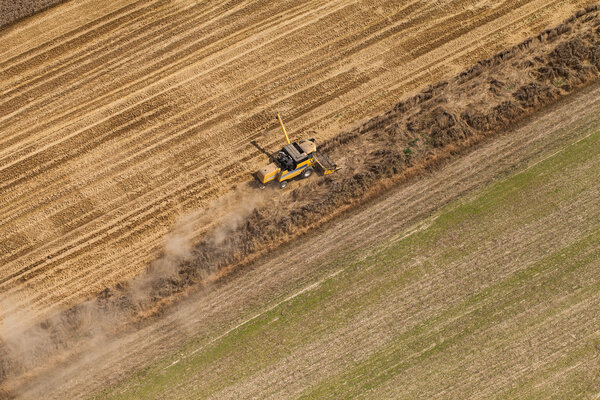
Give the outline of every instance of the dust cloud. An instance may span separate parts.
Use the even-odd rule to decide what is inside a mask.
[[[31,385],[42,386],[50,374],[55,379],[65,374],[65,369],[99,357],[117,345],[119,335],[128,329],[128,324],[151,312],[156,302],[164,296],[161,288],[170,284],[184,285],[180,281],[181,266],[192,261],[198,255],[195,247],[199,241],[209,244],[209,248],[220,253],[231,251],[226,240],[229,234],[237,230],[257,207],[263,207],[272,197],[272,193],[247,186],[243,186],[210,203],[204,208],[183,214],[178,217],[169,233],[163,239],[161,255],[148,268],[144,273],[114,288],[106,289],[96,297],[56,314],[41,321],[24,306],[27,302],[3,298],[0,305],[6,316],[0,323],[0,400],[34,390]],[[209,265],[203,265],[201,276],[205,276],[216,269]]]

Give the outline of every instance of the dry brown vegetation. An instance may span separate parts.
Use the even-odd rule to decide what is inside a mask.
[[[7,0],[0,0],[0,29],[14,22],[49,8],[67,0],[27,0],[23,1]]]
[[[83,338],[93,337],[99,329],[109,333],[158,313],[177,296],[204,281],[223,279],[227,274],[277,246],[298,236],[349,208],[377,194],[390,185],[437,166],[489,136],[509,128],[527,116],[596,79],[600,74],[600,21],[597,7],[588,7],[560,25],[477,64],[453,78],[435,85],[354,129],[340,134],[324,143],[322,148],[335,159],[343,161],[345,168],[334,176],[307,182],[282,195],[276,202],[249,210],[249,215],[208,235],[194,249],[191,256],[169,271],[150,269],[145,277],[104,290],[95,300],[74,307],[36,326],[36,335],[42,332],[45,339],[29,349],[28,357],[16,359],[5,354],[0,365],[0,379],[29,370],[37,363],[60,350],[69,348]],[[110,326],[99,328],[98,324],[110,314]]]

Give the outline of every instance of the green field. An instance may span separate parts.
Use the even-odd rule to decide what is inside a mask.
[[[398,232],[364,253],[335,254],[322,270],[334,272],[302,292],[279,303],[214,341],[199,337],[172,355],[97,396],[102,399],[263,398],[297,397],[302,398],[591,398],[600,394],[600,134],[597,122],[575,135],[581,139],[537,163],[443,208],[407,232]]]

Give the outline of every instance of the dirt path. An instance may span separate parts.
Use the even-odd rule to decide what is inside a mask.
[[[261,146],[273,151],[282,141],[273,116],[276,111],[282,112],[294,137],[312,136],[324,141],[342,128],[375,114],[428,83],[447,77],[476,61],[559,22],[590,1],[488,1],[465,0],[393,2],[329,1],[242,2],[230,1],[202,3],[141,0],[101,2],[88,0],[66,3],[0,32],[0,293],[15,307],[26,305],[35,313],[74,303],[110,285],[138,274],[159,254],[165,236],[178,216],[228,192],[234,184],[248,180],[249,174],[264,162],[264,156],[249,142],[256,139]]]
[[[85,349],[83,357],[75,356],[66,366],[48,371],[34,371],[38,376],[28,383],[24,398],[36,398],[42,393],[53,393],[54,398],[78,398],[126,375],[132,370],[163,354],[170,354],[177,345],[195,335],[195,344],[188,346],[188,352],[171,361],[175,365],[212,342],[227,335],[281,303],[285,303],[304,291],[314,290],[326,278],[341,271],[326,268],[335,254],[360,251],[367,257],[372,246],[385,238],[400,238],[426,228],[435,217],[436,210],[454,200],[468,197],[471,192],[522,166],[530,167],[581,138],[574,135],[578,127],[591,125],[600,109],[600,87],[595,86],[576,96],[572,96],[515,131],[485,143],[471,153],[424,178],[398,188],[343,218],[339,218],[321,230],[303,238],[302,248],[287,246],[219,287],[207,287],[164,317],[133,335],[125,336],[119,342],[101,343],[93,349]],[[305,348],[297,361],[293,357],[280,366],[256,376],[244,386],[229,388],[223,395],[235,397],[235,393],[250,388],[266,388],[272,379],[279,379],[278,370],[290,370],[290,362],[307,362],[306,368],[327,370],[336,366],[310,362],[321,343],[327,343],[333,354],[327,360],[335,360],[335,351],[348,352],[343,337],[352,337],[354,342],[365,346],[374,339],[366,332],[345,332],[337,339],[326,337],[313,348]],[[405,307],[404,303],[391,302],[384,312],[389,316],[398,311],[394,307]],[[381,315],[371,315],[361,329],[369,329]],[[473,268],[480,268],[482,260],[473,260]],[[265,397],[269,392],[255,392],[256,397]],[[462,265],[465,275],[475,272]],[[491,254],[481,254],[484,259]]]

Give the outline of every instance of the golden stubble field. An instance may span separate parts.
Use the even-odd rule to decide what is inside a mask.
[[[251,141],[271,151],[283,143],[273,114],[281,111],[294,138],[309,136],[322,140],[384,109],[419,88],[454,74],[472,63],[559,22],[593,1],[377,1],[230,1],[194,3],[190,1],[83,1],[66,3],[0,31],[0,298],[3,302],[0,317],[24,304],[35,314],[60,305],[68,305],[142,271],[161,251],[164,239],[179,215],[198,209],[231,190],[232,186],[251,179],[249,174],[266,161]]]

